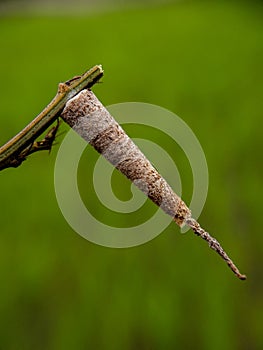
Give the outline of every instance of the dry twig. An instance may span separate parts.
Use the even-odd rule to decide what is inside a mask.
[[[88,88],[94,85],[103,75],[103,71],[101,66],[95,66],[81,76],[74,77],[64,83],[60,83],[58,87],[58,92],[54,98],[42,112],[21,131],[4,145],[0,149],[0,170],[10,167],[17,167],[26,159],[28,155],[34,152],[45,149],[50,149],[52,146],[52,139],[51,134],[54,135],[54,131],[57,130],[54,126],[42,141],[35,141],[60,115],[67,101],[73,97],[78,93],[85,88]]]
[[[175,194],[169,185],[151,164],[144,155],[128,136],[91,91],[84,89],[89,88],[99,80],[103,74],[102,66],[95,66],[87,72],[64,83],[59,84],[57,95],[43,111],[17,135],[0,148],[0,170],[10,167],[17,167],[26,159],[29,154],[42,150],[51,150],[59,124],[52,128],[40,142],[35,139],[43,132],[60,116],[79,134],[151,199],[157,205],[163,209],[180,226],[187,225],[199,236],[208,242],[209,246],[221,256],[239,279],[243,280],[247,277],[241,273],[225,252],[217,240],[210,236],[208,232],[202,229],[197,221],[191,217],[191,212],[181,198]]]

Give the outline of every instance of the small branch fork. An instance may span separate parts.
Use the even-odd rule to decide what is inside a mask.
[[[101,66],[97,65],[92,68],[81,76],[77,76],[63,83],[59,83],[57,94],[45,109],[19,133],[4,145],[0,149],[0,171],[9,167],[17,167],[26,159],[28,155],[41,150],[48,150],[50,151],[58,129],[58,124],[49,131],[43,140],[37,142],[36,140],[52,123],[58,119],[67,102],[76,95],[83,89],[92,87],[97,82],[98,82],[103,75],[103,70]]]
[[[22,131],[0,148],[0,170],[10,167],[18,167],[30,154],[43,150],[51,150],[54,141],[59,127],[59,116],[82,137],[89,143],[142,191],[180,226],[188,225],[196,235],[208,242],[209,246],[219,254],[238,278],[242,280],[246,279],[245,275],[241,274],[236,266],[223,249],[217,240],[202,228],[196,220],[192,218],[190,210],[179,196],[175,194],[173,190],[115,120],[92,92],[88,89],[102,77],[103,71],[101,66],[95,66],[87,72],[70,80],[60,84],[56,95],[47,107],[30,123]],[[58,123],[49,130],[43,140],[35,141],[56,119]]]
[[[44,150],[48,150],[50,153],[54,143],[60,123],[59,119],[57,119],[57,124],[50,129],[43,139],[38,141],[34,141],[28,146],[19,153],[9,157],[7,161],[4,163],[0,164],[0,170],[4,170],[2,169],[9,167],[13,167],[15,168],[19,166],[22,162],[26,160],[28,156],[36,152]]]

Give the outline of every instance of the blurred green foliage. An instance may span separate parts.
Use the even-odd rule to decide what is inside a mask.
[[[0,192],[1,198],[0,273],[1,279],[0,302],[0,349],[109,349],[208,349],[263,349],[262,249],[263,243],[260,220],[262,205],[262,117],[263,105],[262,92],[263,70],[263,8],[259,3],[185,1],[161,7],[76,17],[31,17],[19,16],[0,19],[1,76],[0,112],[1,124],[0,139],[1,145],[15,134],[43,108],[55,94],[57,83],[81,73],[95,64],[101,63],[106,71],[102,83],[93,88],[105,105],[128,101],[139,101],[151,103],[170,109],[185,120],[198,137],[206,154],[210,176],[209,196],[199,222],[218,238],[249,279],[245,282],[239,281],[207,245],[192,234],[181,235],[177,226],[173,223],[158,237],[145,245],[129,249],[111,249],[94,245],[80,237],[68,226],[57,205],[53,184],[53,172],[57,146],[49,156],[45,153],[34,154],[20,168],[1,171]],[[180,171],[183,184],[183,198],[189,203],[192,189],[191,169],[180,149],[164,136],[153,136],[172,155]],[[97,155],[89,147],[83,157],[79,173],[80,188],[87,203],[92,205],[91,174],[90,167]],[[113,174],[113,187],[117,185],[116,193],[130,193],[128,184],[119,174]],[[130,136],[151,138],[151,129],[140,130],[135,126],[129,126]],[[150,205],[137,215],[141,218],[149,217]],[[104,208],[97,205],[95,214],[103,218]],[[127,216],[125,225],[132,224],[136,218]],[[115,215],[116,226],[124,220]]]

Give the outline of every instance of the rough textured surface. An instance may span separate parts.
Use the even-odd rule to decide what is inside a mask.
[[[172,216],[176,223],[181,226],[184,224],[185,219],[191,217],[191,213],[183,201],[176,195],[168,184],[151,164],[140,150],[128,136],[91,91],[84,90],[68,102],[62,114],[62,118],[81,136],[88,142],[111,163],[129,179],[141,190],[156,204],[164,210],[168,215]]]
[[[187,225],[193,230],[195,234],[208,242],[209,246],[219,254],[225,261],[238,278],[242,280],[246,279],[246,276],[241,274],[238,269],[222,248],[218,241],[207,232],[201,228],[198,222],[191,217],[191,211],[180,198],[173,191],[165,180],[150,163],[144,155],[114,119],[91,91],[84,90],[67,102],[66,106],[62,114],[62,118],[81,136],[88,142],[111,163],[129,179],[141,190],[156,204],[164,210],[164,212],[173,217],[174,221],[180,226]]]

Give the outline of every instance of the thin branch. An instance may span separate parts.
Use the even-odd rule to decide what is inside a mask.
[[[10,167],[17,167],[24,161],[29,154],[44,149],[50,138],[46,136],[42,143],[34,145],[36,138],[40,135],[59,117],[61,112],[65,106],[66,102],[79,93],[82,89],[89,88],[95,84],[103,75],[103,71],[101,66],[97,65],[92,68],[81,76],[74,77],[64,83],[60,83],[58,87],[58,91],[56,95],[46,108],[41,113],[13,138],[0,148],[0,170]]]
[[[84,90],[72,99],[68,101],[61,115],[64,121],[70,125],[77,133],[89,143],[111,163],[114,167],[120,171],[142,191],[157,205],[163,209],[165,213],[173,217],[173,219],[180,227],[187,225],[199,236],[208,242],[210,247],[216,251],[225,261],[238,278],[242,280],[246,279],[246,276],[240,273],[238,269],[222,248],[218,241],[209,235],[206,231],[202,229],[197,221],[192,218],[190,210],[178,195],[176,195],[166,181],[157,171],[115,120],[92,92],[88,90]]]
[[[96,66],[82,75],[60,84],[56,96],[44,110],[17,135],[0,148],[0,170],[10,167],[17,167],[25,160],[28,155],[41,150],[50,150],[58,130],[59,124],[49,130],[42,141],[35,140],[41,134],[60,116],[82,137],[88,142],[111,163],[129,179],[157,205],[163,209],[180,227],[187,225],[199,236],[208,242],[209,246],[221,256],[239,279],[243,280],[247,277],[240,273],[238,269],[222,248],[218,241],[202,228],[196,220],[191,217],[191,211],[177,194],[176,195],[168,184],[128,136],[91,91],[85,89],[95,84],[103,75],[102,66]]]

